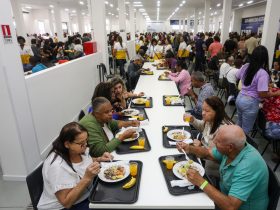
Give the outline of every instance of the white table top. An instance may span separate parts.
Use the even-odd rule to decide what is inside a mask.
[[[204,193],[197,193],[186,195],[174,196],[169,193],[158,159],[160,156],[178,154],[177,149],[163,147],[161,130],[163,125],[184,125],[183,117],[184,111],[184,106],[169,107],[163,106],[162,97],[164,95],[179,95],[176,85],[173,81],[158,81],[158,76],[165,71],[158,70],[149,63],[145,63],[143,68],[150,68],[154,73],[154,75],[148,75],[140,76],[135,92],[144,92],[147,96],[151,96],[153,99],[153,108],[147,108],[146,112],[149,118],[149,124],[141,127],[145,129],[151,145],[151,151],[147,152],[119,155],[114,152],[115,159],[124,160],[139,160],[143,162],[142,174],[138,200],[135,204],[98,204],[90,203],[90,208],[109,209],[107,208],[116,209],[214,209],[215,206],[213,201]]]

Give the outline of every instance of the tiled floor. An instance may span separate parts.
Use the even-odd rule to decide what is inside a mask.
[[[0,210],[26,210],[28,205],[30,204],[30,200],[26,184],[27,183],[23,182],[3,181],[2,177],[1,176],[1,169],[0,172]],[[271,147],[269,147],[264,155],[264,158],[267,162],[269,166],[274,167],[275,163],[271,161],[271,157],[272,151]],[[256,137],[256,141],[259,145],[259,150],[262,151],[264,147],[266,142],[261,137],[257,135]],[[233,109],[231,106],[226,106],[226,110],[229,116],[231,116]],[[276,172],[278,179],[280,179],[280,166]],[[280,205],[278,201],[278,205],[277,210],[280,210]],[[235,121],[236,117],[236,115],[234,119]],[[188,103],[188,99],[186,102]]]

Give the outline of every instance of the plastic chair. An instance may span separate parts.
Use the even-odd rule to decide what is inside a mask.
[[[82,110],[81,110],[79,115],[78,118],[79,122],[85,115],[85,112]]]
[[[276,175],[268,165],[269,175],[269,181],[268,188],[269,202],[267,210],[276,210],[277,208],[279,198],[280,194],[280,184],[278,178],[277,179]]]
[[[97,67],[99,70],[99,72],[100,82],[104,82],[104,78],[105,76],[106,80],[108,80],[114,77],[112,76],[114,75],[108,75],[107,72],[106,67],[104,63],[99,63],[101,64],[97,65]]]
[[[43,178],[42,173],[43,163],[38,167],[30,174],[26,177],[27,186],[29,191],[29,193],[34,210],[37,210],[37,205],[40,199],[41,195],[43,191]]]
[[[257,150],[258,150],[258,145],[254,140],[253,138],[248,135],[246,135],[246,141],[251,145]]]

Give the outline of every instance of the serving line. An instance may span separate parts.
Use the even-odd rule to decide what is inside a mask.
[[[120,155],[119,155],[114,152],[112,153],[115,157],[116,160],[139,160],[143,162],[143,166],[138,201],[133,204],[102,204],[90,203],[90,208],[95,209],[214,209],[215,206],[213,201],[204,193],[198,193],[186,195],[174,196],[169,193],[158,159],[160,156],[178,154],[177,149],[168,148],[164,148],[162,144],[162,132],[161,130],[163,125],[184,125],[183,117],[182,117],[185,111],[183,107],[169,107],[163,106],[162,100],[162,96],[167,94],[174,95],[178,95],[179,93],[174,81],[158,81],[159,75],[163,73],[163,71],[159,71],[150,63],[145,63],[143,68],[150,68],[154,73],[154,75],[144,76],[140,76],[139,80],[136,87],[135,92],[139,92],[143,91],[148,96],[153,97],[154,107],[145,110],[149,118],[149,124],[142,127],[145,129],[150,141],[152,150],[148,152]]]

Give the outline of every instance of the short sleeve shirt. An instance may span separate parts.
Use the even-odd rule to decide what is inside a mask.
[[[258,92],[267,91],[268,91],[269,80],[269,76],[267,72],[263,69],[262,68],[258,70],[249,86],[245,86],[244,83],[246,71],[249,65],[250,64],[246,64],[241,67],[241,69],[236,73],[236,77],[242,81],[242,85],[241,94],[253,97],[253,98],[260,99]]]
[[[195,112],[200,115],[202,114],[202,105],[204,100],[209,97],[214,95],[214,91],[212,85],[209,83],[207,83],[201,87],[198,97],[198,100],[195,108],[194,109]]]
[[[265,162],[259,152],[253,147],[249,144],[247,142],[245,146],[230,164],[226,164],[227,156],[223,155],[218,151],[215,146],[212,150],[213,157],[220,162],[220,166],[219,170],[220,174],[220,188],[223,193],[230,196],[237,198],[243,202],[239,210],[262,210],[267,209],[268,201],[268,183],[269,175],[267,166]]]

